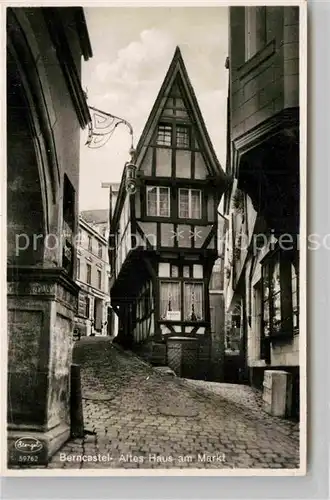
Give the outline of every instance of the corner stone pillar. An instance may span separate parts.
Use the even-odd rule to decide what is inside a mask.
[[[70,367],[72,360],[73,334],[73,322],[77,309],[79,287],[73,282],[63,270],[27,267],[8,268],[7,284],[8,302],[8,403],[8,466],[45,465],[49,459],[70,436]],[[34,463],[22,461],[21,443],[31,442],[31,438],[40,450],[33,454]]]

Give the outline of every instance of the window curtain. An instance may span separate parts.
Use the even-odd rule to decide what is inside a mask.
[[[170,216],[169,215],[169,192],[168,188],[164,188],[160,187],[159,190],[159,216],[166,217]]]
[[[199,219],[201,216],[201,191],[197,190],[192,190],[191,193],[191,218],[194,219]]]
[[[151,216],[156,216],[157,214],[157,188],[155,187],[147,187],[147,214]]]
[[[184,313],[185,320],[190,321],[197,321],[203,319],[203,283],[184,283],[184,307],[185,315]]]
[[[181,301],[180,286],[179,282],[161,282],[160,286],[161,312],[161,319],[167,319],[167,313],[170,311],[181,311]]]
[[[179,217],[182,218],[189,218],[189,190],[185,189],[180,189],[179,194]]]

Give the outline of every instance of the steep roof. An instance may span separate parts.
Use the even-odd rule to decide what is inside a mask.
[[[175,53],[155,102],[153,106],[136,148],[136,155],[135,160],[138,168],[150,141],[154,130],[159,120],[165,104],[171,90],[172,86],[176,79],[179,79],[180,89],[189,107],[189,112],[195,128],[198,130],[204,151],[208,161],[216,174],[225,179],[226,176],[217,158],[204,121],[196,96],[188,75],[179,47],[176,47]]]
[[[229,180],[229,178],[222,168],[216,155],[211,141],[193,88],[188,75],[180,49],[177,45],[174,55],[167,72],[140,138],[136,147],[134,162],[139,169],[154,132],[161,117],[164,107],[173,85],[176,79],[179,78],[179,84],[182,95],[186,102],[189,108],[189,114],[195,128],[199,133],[202,148],[209,165],[218,179],[219,185],[223,191]],[[125,168],[122,175],[117,201],[112,220],[115,225],[120,212],[125,188]]]

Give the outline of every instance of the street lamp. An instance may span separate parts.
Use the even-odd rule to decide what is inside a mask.
[[[135,194],[137,187],[137,183],[136,174],[137,168],[134,161],[135,151],[136,150],[132,147],[130,151],[131,160],[125,164],[125,169],[126,177],[125,181],[126,185],[126,191],[131,195]]]
[[[135,194],[137,186],[136,177],[136,165],[132,163],[126,163],[126,191],[131,195]]]

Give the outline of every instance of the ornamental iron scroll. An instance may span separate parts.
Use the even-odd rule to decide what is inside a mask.
[[[133,148],[134,138],[133,128],[131,124],[126,120],[122,118],[100,110],[92,106],[89,106],[91,117],[91,121],[88,126],[88,137],[86,143],[87,147],[94,149],[102,147],[106,144],[113,134],[118,125],[123,124],[128,128],[131,136],[131,148]]]

